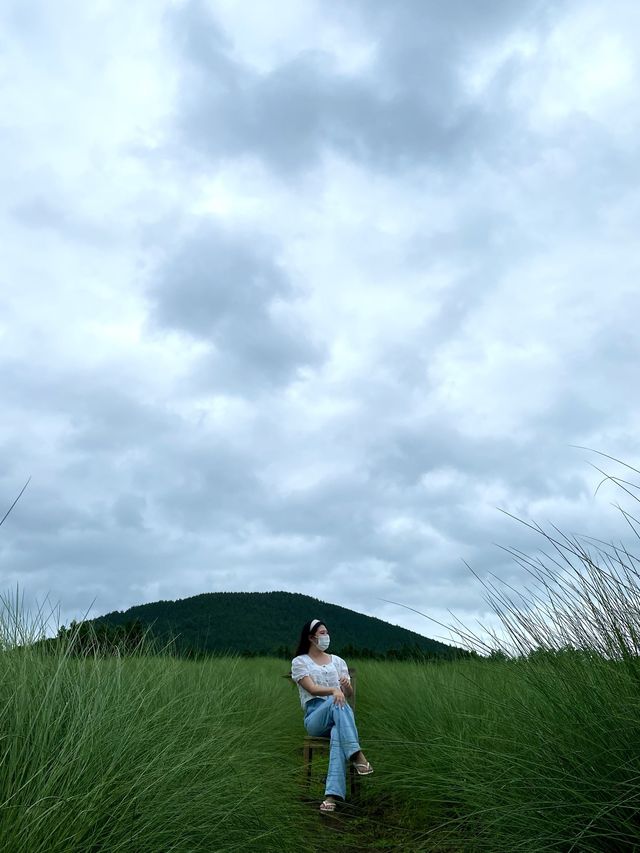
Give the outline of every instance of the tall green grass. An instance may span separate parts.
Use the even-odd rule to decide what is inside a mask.
[[[512,556],[528,573],[531,583],[521,592],[497,581],[483,581],[487,598],[503,628],[488,639],[466,628],[452,627],[460,639],[474,649],[494,653],[494,660],[435,664],[367,665],[365,678],[375,682],[375,711],[364,708],[365,729],[397,808],[424,828],[423,850],[441,850],[444,839],[464,851],[539,851],[611,853],[640,850],[640,561],[625,546],[606,543],[592,537],[567,536],[553,526],[549,532],[531,523],[545,545],[535,558],[511,549]],[[610,478],[634,498],[640,488],[620,478]],[[638,519],[622,510],[632,532],[638,536]]]
[[[327,759],[316,758],[310,804],[302,795],[302,717],[296,688],[284,679],[282,660],[232,658],[198,662],[141,654],[130,658],[74,658],[67,648],[51,655],[27,646],[0,654],[0,851],[230,851],[369,850],[471,853],[478,851],[631,851],[640,841],[637,811],[640,794],[638,718],[640,686],[623,662],[567,653],[493,662],[420,663],[359,661],[356,718],[362,746],[377,772],[360,782],[360,795],[330,818],[318,814]]]
[[[640,850],[640,562],[624,547],[532,527],[544,537],[545,549],[535,558],[511,551],[532,580],[523,592],[485,580],[486,594],[504,629],[488,640],[463,627],[455,629],[463,642],[495,657],[438,663],[357,661],[357,721],[361,745],[376,772],[360,782],[360,796],[330,817],[317,814],[326,759],[316,759],[311,805],[301,795],[303,725],[296,687],[281,677],[287,665],[279,660],[230,658],[188,663],[143,643],[133,657],[74,657],[73,638],[47,652],[13,603],[0,608],[0,848],[9,853],[128,851],[318,851],[330,849],[446,853],[622,853]],[[624,514],[634,533],[638,528],[633,516]]]
[[[617,663],[563,658],[509,663],[462,662],[438,665],[367,663],[360,676],[375,683],[375,709],[360,709],[359,721],[364,749],[379,773],[364,793],[374,798],[384,795],[394,819],[424,833],[414,849],[441,851],[446,841],[454,851],[632,851],[640,844],[640,717],[640,690],[627,671]]]
[[[314,817],[300,800],[298,782],[301,762],[295,748],[301,744],[301,723],[281,680],[282,662],[227,658],[194,663],[140,649],[134,657],[75,657],[72,640],[51,651],[23,640],[38,638],[35,630],[6,598],[0,607],[0,634],[3,650],[0,654],[0,851],[36,853],[163,851],[300,850],[300,834],[315,832]]]

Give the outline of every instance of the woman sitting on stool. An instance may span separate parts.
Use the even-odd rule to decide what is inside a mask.
[[[360,749],[353,711],[346,701],[353,693],[346,662],[338,655],[326,653],[330,639],[325,623],[318,619],[313,619],[303,625],[297,651],[291,665],[291,677],[298,685],[301,704],[304,711],[304,725],[308,734],[315,737],[330,737],[329,766],[325,790],[325,799],[319,809],[324,812],[335,811],[335,797],[346,798],[346,761],[352,759],[359,775],[371,775],[373,769]]]

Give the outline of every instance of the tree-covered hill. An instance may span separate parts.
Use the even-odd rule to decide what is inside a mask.
[[[294,655],[300,630],[307,619],[318,618],[325,621],[331,635],[331,652],[347,657],[402,657],[421,656],[450,658],[459,655],[460,650],[385,621],[302,594],[282,591],[268,592],[212,592],[174,601],[164,600],[132,607],[125,611],[115,611],[93,620],[95,624],[123,625],[137,621],[151,628],[152,634],[161,641],[175,640],[176,649],[183,653],[216,653],[237,652],[248,655],[273,655],[289,659]]]

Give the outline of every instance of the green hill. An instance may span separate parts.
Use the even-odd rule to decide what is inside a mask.
[[[344,657],[405,657],[419,655],[440,658],[457,657],[462,651],[414,632],[361,613],[302,594],[282,591],[269,592],[212,592],[174,601],[166,600],[134,606],[125,611],[115,611],[93,620],[94,624],[124,625],[138,622],[151,627],[152,634],[164,643],[173,637],[177,651],[188,654],[236,652],[247,655],[272,655],[288,659],[294,655],[301,627],[309,618],[319,618],[326,622],[331,635],[331,651]]]

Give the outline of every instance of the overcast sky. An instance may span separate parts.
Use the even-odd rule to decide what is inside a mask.
[[[535,551],[542,543],[497,508],[571,532],[620,538],[625,526],[610,503],[620,497],[589,465],[606,461],[570,446],[581,445],[640,462],[638,172],[640,6],[633,0],[446,0],[269,0],[92,0],[5,0],[0,8],[2,263],[0,269],[0,500],[6,510],[30,475],[28,488],[0,531],[1,589],[22,588],[28,601],[60,602],[63,619],[211,591],[288,591],[305,593],[434,636],[445,636],[437,626],[385,598],[450,622],[449,609],[466,624],[488,618],[482,590],[464,561],[483,577],[493,571],[518,588],[527,576],[497,545]]]

